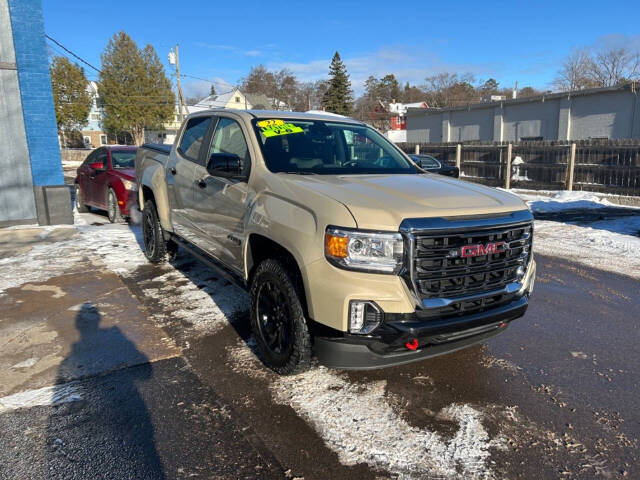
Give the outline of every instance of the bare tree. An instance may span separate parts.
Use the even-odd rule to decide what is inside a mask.
[[[590,52],[586,49],[576,49],[564,60],[561,68],[558,72],[553,84],[558,90],[565,91],[569,91],[595,87],[596,85],[590,73],[593,68],[593,63]]]
[[[640,53],[631,51],[624,47],[602,50],[592,57],[589,67],[588,74],[593,83],[600,87],[614,86],[632,80],[637,80],[640,76]]]
[[[472,84],[475,82],[474,76],[470,73],[459,75],[455,73],[445,72],[425,78],[425,84],[422,88],[426,91],[428,104],[433,107],[446,107],[465,104],[478,101],[478,94]]]

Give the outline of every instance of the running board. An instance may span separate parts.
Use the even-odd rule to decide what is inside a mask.
[[[203,263],[215,271],[220,276],[246,291],[247,290],[247,286],[244,280],[238,275],[229,270],[225,267],[217,260],[190,242],[174,234],[171,234],[171,240],[175,242]]]

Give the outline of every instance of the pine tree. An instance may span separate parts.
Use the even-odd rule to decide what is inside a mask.
[[[82,68],[72,63],[65,57],[55,57],[52,62],[50,70],[57,125],[62,139],[63,146],[66,146],[66,134],[75,130],[79,130],[87,124],[92,102],[91,96],[87,89],[88,81]]]
[[[175,97],[171,88],[171,83],[165,74],[164,69],[153,47],[149,45],[140,50],[130,36],[123,32],[119,32],[110,40],[101,56],[102,62],[99,85],[99,93],[105,105],[104,129],[117,133],[128,132],[138,146],[144,142],[144,133],[146,128],[157,128],[173,117],[175,106]]]
[[[216,95],[215,86],[212,84],[210,88],[210,94],[208,95],[213,96],[215,96]]]
[[[353,99],[350,80],[345,66],[340,57],[339,53],[336,51],[332,60],[329,71],[329,86],[324,95],[322,104],[327,111],[338,114],[348,116],[352,113],[353,107]]]

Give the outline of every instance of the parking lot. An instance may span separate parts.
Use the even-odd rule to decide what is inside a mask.
[[[469,349],[413,364],[368,372],[335,371],[318,366],[302,374],[281,378],[264,367],[255,353],[248,325],[248,295],[182,252],[172,264],[151,266],[141,253],[139,226],[111,225],[100,212],[77,214],[74,227],[10,228],[1,232],[0,325],[0,429],[7,444],[0,452],[0,478],[358,478],[636,478],[640,473],[637,468],[640,427],[637,405],[640,336],[634,312],[640,307],[638,276],[633,257],[615,258],[620,238],[630,238],[630,255],[638,237],[615,233],[607,245],[597,240],[604,218],[570,210],[557,218],[537,222],[537,283],[528,312],[501,335]],[[582,238],[600,252],[609,247],[610,255],[576,255],[556,237],[581,228]],[[636,210],[607,209],[604,221],[634,226]],[[621,259],[629,268],[616,267]]]

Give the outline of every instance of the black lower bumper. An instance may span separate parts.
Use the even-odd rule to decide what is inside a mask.
[[[483,341],[505,330],[509,322],[524,315],[528,305],[528,297],[522,296],[507,304],[490,310],[452,319],[436,320],[423,320],[418,313],[408,316],[404,315],[397,321],[387,321],[377,329],[377,335],[365,336],[343,334],[336,336],[315,336],[314,352],[320,363],[331,368],[354,369],[373,369],[408,363],[458,350]],[[404,346],[414,341],[418,340],[418,347],[415,351]]]

